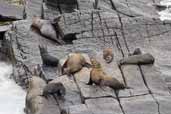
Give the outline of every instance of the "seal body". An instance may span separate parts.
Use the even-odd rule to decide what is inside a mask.
[[[66,44],[73,44],[73,40],[77,40],[76,34],[79,34],[77,33],[68,33],[67,35],[66,33],[62,39]]]
[[[46,48],[39,45],[40,54],[42,59],[43,65],[50,66],[57,67],[59,63],[59,60],[55,57],[52,56],[48,53]]]
[[[103,70],[100,63],[96,60],[94,59],[92,60],[91,58],[92,66],[93,67],[90,73],[90,80],[88,84],[91,85],[94,83],[97,85],[103,86],[107,86],[112,88],[113,89],[117,89],[115,90],[119,89],[123,89],[125,88],[124,84],[123,84],[118,80],[115,78],[107,75]]]
[[[50,83],[45,86],[43,90],[43,96],[47,97],[48,95],[52,95],[57,94],[59,96],[64,96],[66,92],[65,88],[62,83],[58,82],[60,83]]]
[[[79,53],[72,53],[74,54],[70,55],[64,64],[62,68],[62,73],[64,74],[71,75],[69,74],[74,74],[74,73],[79,71],[83,68],[82,67],[87,65],[88,64],[85,59],[84,56],[83,56]]]
[[[103,59],[107,62],[105,63],[109,63],[112,62],[114,54],[113,55],[113,51],[112,48],[105,48],[103,51]]]
[[[126,58],[124,58],[119,61],[119,67],[120,65],[129,64],[136,64],[140,65],[147,64],[153,64],[155,60],[153,56],[151,54],[147,53],[148,54],[134,55],[130,56]]]
[[[142,53],[140,48],[136,48],[133,53],[129,54],[129,56],[136,55],[141,55]]]
[[[58,38],[57,37],[56,31],[55,30],[52,24],[51,25],[51,21],[47,20],[41,19],[38,17],[33,17],[32,26],[33,27],[37,28],[41,34],[41,35],[45,36],[45,37],[50,39],[54,41],[57,41],[59,43],[64,44],[64,42]]]

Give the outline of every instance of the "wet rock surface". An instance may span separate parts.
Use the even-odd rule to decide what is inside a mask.
[[[159,20],[157,12],[153,5],[154,3],[159,4],[160,0],[142,0],[144,1],[136,0],[98,0],[98,6],[97,1],[77,0],[77,11],[68,14],[63,8],[56,10],[45,5],[42,0],[28,0],[25,6],[25,11],[28,19],[15,22],[10,30],[5,33],[5,41],[8,41],[7,55],[9,55],[14,67],[13,72],[15,81],[24,88],[28,88],[29,80],[34,75],[34,67],[39,66],[39,73],[41,78],[50,83],[57,82],[62,82],[67,91],[63,101],[56,96],[52,96],[48,99],[41,100],[39,95],[34,102],[38,103],[40,99],[43,105],[40,109],[41,114],[59,113],[64,110],[70,114],[111,114],[115,113],[122,114],[142,114],[146,113],[151,114],[170,114],[171,110],[169,106],[171,102],[171,83],[170,79],[162,74],[159,70],[159,66],[171,65],[170,60],[171,56],[170,45],[170,31],[171,27],[169,22],[165,23]],[[86,85],[90,77],[90,69],[84,68],[70,77],[64,75],[60,75],[57,68],[43,67],[38,46],[41,44],[47,45],[48,51],[51,55],[60,59],[62,65],[68,54],[75,52],[80,52],[86,54],[88,59],[91,57],[96,57],[98,61],[100,61],[105,72],[110,75],[116,78],[132,89],[119,90],[119,92],[107,87],[101,87],[94,85]],[[45,19],[49,19],[52,20],[60,14],[62,17],[59,23],[65,34],[73,32],[81,33],[77,35],[77,40],[73,41],[73,44],[65,45],[60,45],[41,36],[30,29],[31,20],[34,15],[40,16],[43,15]],[[149,53],[153,55],[155,59],[154,65],[125,65],[118,68],[117,61],[131,54],[137,47],[141,49],[143,53]],[[107,47],[113,48],[114,56],[112,63],[108,64],[103,59],[102,50]]]

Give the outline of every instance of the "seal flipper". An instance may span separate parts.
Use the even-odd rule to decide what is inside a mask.
[[[64,68],[68,67],[67,66],[68,61],[68,57],[67,60],[66,60],[61,68],[62,75],[63,73],[64,75]]]
[[[87,85],[92,85],[93,83],[93,82],[90,77],[89,83],[88,81]]]

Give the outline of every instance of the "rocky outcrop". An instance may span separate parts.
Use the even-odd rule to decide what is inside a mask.
[[[29,79],[34,75],[34,67],[38,65],[41,78],[52,83],[61,82],[66,89],[66,94],[63,100],[53,95],[48,99],[43,98],[40,91],[34,92],[33,96],[34,101],[30,100],[30,105],[34,107],[32,113],[38,113],[39,111],[44,114],[60,113],[64,111],[64,110],[70,114],[109,114],[113,113],[124,114],[135,114],[139,113],[141,114],[146,113],[153,114],[160,113],[158,114],[166,113],[170,114],[171,92],[168,87],[171,82],[168,77],[166,83],[163,76],[159,70],[160,66],[170,65],[171,52],[170,51],[170,22],[163,22],[159,20],[158,15],[153,4],[155,3],[159,3],[159,0],[146,0],[142,2],[135,0],[129,1],[125,0],[99,0],[97,6],[93,1],[77,0],[78,5],[77,10],[71,13],[65,13],[65,9],[59,6],[59,10],[54,10],[48,7],[44,3],[42,6],[42,0],[37,1],[35,0],[29,0],[26,6],[27,20],[25,20],[14,22],[13,29],[7,32],[6,35],[5,40],[10,41],[9,52],[11,58],[12,55],[14,79],[23,87],[28,88],[30,83]],[[49,53],[53,56],[59,58],[61,62],[69,54],[73,52],[78,52],[85,53],[88,59],[91,57],[96,57],[98,61],[100,61],[105,72],[114,77],[126,85],[132,89],[119,90],[119,92],[107,87],[100,87],[96,85],[87,85],[90,77],[90,69],[83,67],[82,70],[69,77],[65,75],[64,76],[60,76],[56,67],[42,67],[42,62],[38,48],[39,44],[47,45]],[[41,16],[42,13],[45,19],[49,19],[52,20],[60,14],[62,18],[59,24],[63,30],[64,34],[77,32],[77,40],[73,41],[73,44],[67,45],[59,45],[41,36],[30,29],[31,21],[30,19],[35,15]],[[137,47],[141,49],[143,53],[149,53],[154,56],[155,60],[154,65],[125,65],[118,67],[117,62],[125,57],[128,57]],[[106,63],[102,55],[102,50],[107,47],[112,48],[114,53],[113,61],[109,64]],[[35,104],[40,103],[39,105],[32,105],[31,103]]]

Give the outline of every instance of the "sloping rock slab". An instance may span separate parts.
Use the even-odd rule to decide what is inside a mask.
[[[20,7],[15,6],[8,3],[4,0],[0,0],[0,14],[4,16],[10,16],[20,19],[24,18],[23,17],[23,7],[20,6]]]
[[[169,90],[164,80],[164,77],[162,77],[161,72],[156,69],[157,68],[152,65],[143,65],[141,66],[142,72],[143,73],[148,86],[152,93],[159,95],[170,95]]]
[[[122,106],[125,113],[126,114],[157,114],[158,112],[158,107],[156,103],[152,97],[150,96],[152,95],[147,95],[143,96],[133,97],[120,99],[121,103]]]
[[[116,114],[114,113],[119,114],[123,114],[119,105],[118,101],[116,99],[110,98],[98,98],[96,99],[90,99],[86,100],[86,101],[85,103],[89,110],[94,114]]]
[[[69,106],[81,104],[81,100],[80,93],[73,79],[69,79],[68,76],[64,75],[59,77],[58,77],[50,82],[48,83],[54,83],[61,82],[64,86],[66,90],[66,95],[64,97],[65,100],[64,101],[59,99],[58,100],[59,103],[62,108],[65,108]]]

